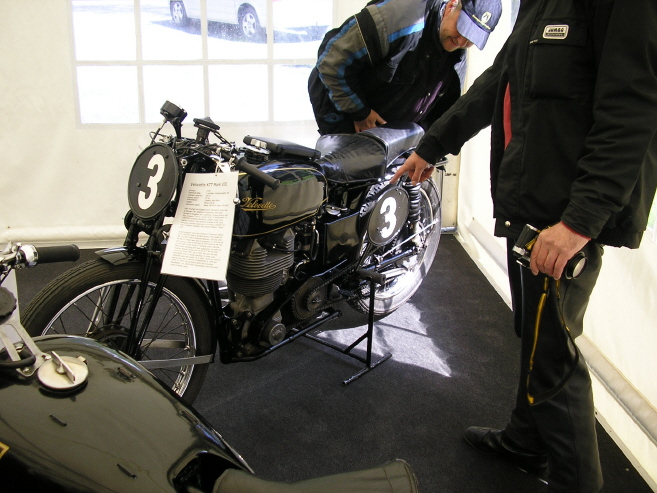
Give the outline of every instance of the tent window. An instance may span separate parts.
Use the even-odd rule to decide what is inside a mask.
[[[80,123],[85,124],[135,124],[160,122],[159,108],[167,98],[182,106],[194,117],[209,115],[221,122],[313,120],[306,89],[307,78],[314,63],[321,39],[331,23],[333,0],[249,0],[248,4],[235,0],[71,0]]]

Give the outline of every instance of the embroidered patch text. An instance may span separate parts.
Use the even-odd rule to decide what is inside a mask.
[[[565,39],[568,35],[569,29],[569,25],[547,25],[543,32],[543,39]]]

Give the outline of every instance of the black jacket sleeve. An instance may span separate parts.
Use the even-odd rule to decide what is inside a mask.
[[[623,225],[608,224],[613,214],[626,207],[647,214],[646,200],[652,201],[657,175],[656,133],[657,129],[657,28],[657,3],[653,0],[636,0],[632,3],[615,0],[610,12],[599,10],[595,23],[607,21],[605,38],[598,43],[599,61],[593,108],[593,123],[586,140],[586,153],[577,162],[578,176],[571,189],[571,199],[562,217],[563,221],[578,232],[590,237],[597,238],[603,227],[620,227]]]

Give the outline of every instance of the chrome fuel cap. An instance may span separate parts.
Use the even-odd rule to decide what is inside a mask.
[[[42,385],[53,390],[69,390],[77,388],[86,382],[88,374],[88,368],[83,358],[79,357],[75,358],[70,356],[59,356],[56,352],[52,351],[52,358],[50,358],[41,365],[38,370],[38,378]]]

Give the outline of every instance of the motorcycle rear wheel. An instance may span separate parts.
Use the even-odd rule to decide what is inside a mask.
[[[417,290],[431,267],[439,244],[441,232],[441,204],[439,192],[435,182],[431,179],[421,183],[420,190],[421,203],[419,224],[420,228],[425,228],[433,223],[433,225],[418,236],[421,244],[419,251],[416,255],[400,261],[389,267],[376,271],[388,275],[388,279],[385,284],[376,287],[374,305],[374,314],[378,316],[385,316],[393,312],[410,299]],[[365,284],[360,289],[359,296],[350,300],[350,306],[360,312],[369,314],[369,285]],[[393,250],[410,236],[409,232],[403,230],[391,246],[383,247],[388,251]],[[376,251],[377,256],[383,252]]]
[[[126,340],[144,265],[137,262],[113,265],[101,259],[96,259],[81,264],[66,272],[51,282],[35,297],[22,314],[22,323],[31,336],[54,334],[67,334],[89,337],[99,341],[114,349],[121,349]],[[167,280],[135,359],[140,361],[159,360],[208,355],[212,352],[211,321],[202,290],[189,279],[171,276]],[[187,402],[191,404],[199,393],[209,366],[205,363],[161,368],[151,370],[161,381]],[[153,299],[156,272],[149,282],[140,320]]]

